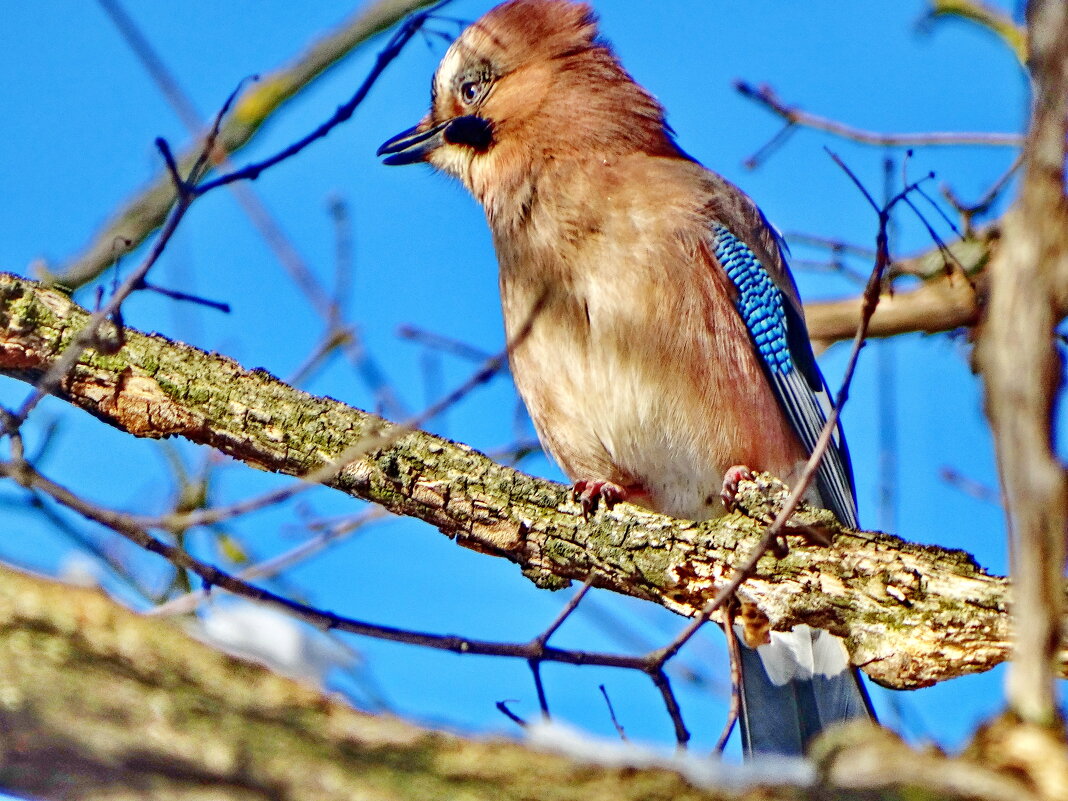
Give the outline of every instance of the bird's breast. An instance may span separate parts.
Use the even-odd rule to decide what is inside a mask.
[[[682,518],[701,519],[721,511],[719,493],[725,469],[736,463],[784,474],[800,457],[797,440],[786,428],[732,304],[700,257],[699,238],[671,228],[657,209],[602,205],[600,211],[532,216],[526,230],[496,234],[503,310],[512,351],[512,373],[541,440],[571,480],[596,479],[644,489],[650,507]]]

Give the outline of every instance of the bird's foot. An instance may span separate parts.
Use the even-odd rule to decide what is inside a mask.
[[[588,520],[590,516],[597,510],[599,503],[603,501],[605,508],[610,510],[618,503],[627,499],[629,494],[627,489],[611,482],[594,480],[579,480],[574,483],[572,491],[573,499],[581,504],[584,519]]]
[[[734,465],[727,470],[724,476],[721,492],[721,500],[726,511],[733,511],[736,506],[736,498],[739,487],[739,483],[744,480],[751,480],[753,477],[753,472],[747,466],[741,465]]]

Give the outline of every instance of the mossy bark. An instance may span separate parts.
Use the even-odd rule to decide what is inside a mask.
[[[672,519],[622,504],[585,522],[565,487],[506,468],[468,447],[421,432],[398,429],[380,418],[328,398],[315,397],[286,385],[263,370],[246,370],[229,358],[126,328],[121,349],[113,353],[87,351],[57,391],[70,402],[110,424],[141,437],[179,436],[211,446],[260,469],[303,477],[364,441],[395,435],[387,444],[352,461],[323,483],[401,514],[425,520],[466,547],[516,562],[536,582],[549,586],[593,575],[595,585],[661,604],[686,616],[703,606],[723,576],[748,553],[762,530],[758,520],[737,513],[702,524]],[[885,687],[910,688],[989,668],[1009,657],[1011,637],[1005,579],[985,573],[967,553],[911,543],[885,533],[840,531],[830,548],[795,539],[786,558],[765,557],[742,590],[780,629],[803,621],[846,636],[854,662]],[[14,276],[0,275],[0,372],[32,382],[44,372],[87,319],[87,313],[62,293]],[[785,490],[765,480],[744,485],[740,501],[756,519],[773,512]],[[802,510],[797,521],[834,529],[835,523],[822,510]]]

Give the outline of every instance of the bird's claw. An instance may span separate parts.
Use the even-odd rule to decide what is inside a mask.
[[[622,487],[609,481],[585,480],[579,480],[573,485],[572,494],[573,499],[581,505],[584,519],[587,520],[597,509],[599,504],[602,500],[606,509],[610,510],[618,503],[626,499],[629,493]]]
[[[741,465],[734,465],[727,470],[724,476],[721,492],[721,500],[726,511],[733,511],[736,507],[736,498],[738,491],[740,482],[744,480],[751,480],[753,477],[753,473],[747,466]]]

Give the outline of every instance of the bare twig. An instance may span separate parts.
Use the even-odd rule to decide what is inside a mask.
[[[622,741],[627,741],[627,737],[624,729],[618,720],[612,703],[604,684],[600,684],[599,689],[604,699],[609,713],[610,719],[618,735]]]
[[[401,51],[411,38],[417,34],[428,17],[450,0],[439,0],[427,10],[414,14],[401,23],[385,47],[377,55],[374,66],[350,99],[338,107],[330,118],[302,137],[271,156],[200,184],[196,188],[197,195],[202,195],[216,188],[236,181],[257,179],[263,171],[295,155],[311,144],[326,136],[335,128],[349,119],[367,95],[378,78]]]
[[[143,280],[137,288],[151,291],[177,301],[188,302],[214,309],[223,313],[230,313],[231,307],[229,303],[209,299],[193,294],[159,286]]]
[[[373,507],[350,519],[334,524],[322,533],[281,554],[262,561],[237,573],[236,577],[243,581],[251,581],[274,576],[293,566],[306,560],[371,523],[386,517],[388,513],[379,507]],[[162,603],[147,611],[147,615],[168,616],[186,614],[192,611],[209,596],[209,590],[201,589]]]
[[[1023,138],[1017,134],[974,132],[943,132],[883,133],[864,130],[790,106],[778,98],[773,89],[767,86],[757,87],[739,79],[734,84],[737,91],[745,97],[755,101],[793,126],[798,125],[826,132],[845,139],[879,147],[969,146],[1018,147],[1023,144]]]
[[[727,743],[739,717],[741,705],[741,655],[736,633],[733,626],[733,609],[731,604],[725,604],[723,615],[723,627],[726,639],[730,672],[731,691],[728,715],[721,733],[714,748],[716,752],[722,753],[726,747]]]
[[[960,199],[950,186],[944,185],[941,190],[944,197],[961,217],[965,237],[973,237],[975,229],[974,224],[975,219],[987,214],[1009,184],[1021,165],[1023,156],[1019,153],[1011,164],[978,200],[969,204]]]
[[[592,585],[592,576],[585,581],[583,585],[573,596],[546,630],[532,640],[531,643],[534,654],[528,661],[535,685],[541,711],[544,718],[549,719],[549,712],[547,698],[541,676],[541,669],[542,655],[550,638],[578,607]]]
[[[287,383],[296,386],[303,386],[315,372],[335,354],[340,348],[344,348],[354,340],[355,328],[348,326],[328,327],[324,335],[302,362],[287,378]]]
[[[997,490],[973,479],[953,468],[948,466],[943,466],[940,471],[940,478],[950,486],[975,499],[998,506],[1002,506],[1002,498]]]
[[[498,701],[495,705],[498,710],[507,718],[522,728],[526,728],[528,725],[527,721],[522,718],[518,715],[511,711],[507,705],[511,701]]]
[[[898,431],[896,393],[898,387],[895,349],[889,343],[880,343],[876,348],[878,430],[879,452],[878,463],[879,525],[883,531],[897,531],[898,473]],[[894,194],[894,175],[895,159],[888,155],[884,160],[884,205],[890,202]],[[896,237],[896,230],[892,217],[888,217],[887,224],[888,228],[887,245],[889,251]],[[891,281],[888,268],[887,284]],[[908,183],[904,174],[902,180]]]
[[[397,336],[424,346],[430,348],[453,355],[465,360],[477,362],[485,360],[490,354],[483,350],[467,343],[453,338],[420,329],[411,325],[402,325],[397,330]]]
[[[352,220],[347,204],[341,196],[335,196],[329,199],[328,210],[334,225],[334,282],[330,321],[336,326],[343,318],[355,271],[353,252],[353,231]]]
[[[932,20],[942,17],[952,17],[968,20],[996,34],[1012,51],[1022,65],[1027,61],[1028,45],[1026,31],[1002,10],[979,0],[931,0],[931,7],[927,17]]]
[[[266,120],[288,101],[326,72],[359,45],[391,26],[411,11],[429,4],[432,0],[377,0],[364,7],[337,29],[314,43],[293,63],[267,74],[255,85],[248,88],[235,105],[235,112],[226,121],[217,139],[220,151],[232,154],[250,142]],[[78,287],[98,276],[112,264],[118,256],[137,247],[164,223],[175,200],[174,190],[166,176],[161,176],[118,211],[80,255],[64,268],[49,277],[66,287]],[[198,141],[179,160],[182,165],[191,165],[203,150]],[[120,253],[116,253],[115,242],[123,243]]]

